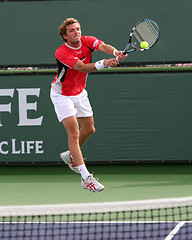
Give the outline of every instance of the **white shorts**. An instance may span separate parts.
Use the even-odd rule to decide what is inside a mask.
[[[59,94],[55,92],[51,89],[50,94],[51,99],[55,109],[59,122],[63,121],[62,120],[71,116],[82,117],[88,117],[93,116],[93,113],[92,108],[89,101],[87,91],[85,90],[82,91],[79,95],[75,96],[67,96]]]

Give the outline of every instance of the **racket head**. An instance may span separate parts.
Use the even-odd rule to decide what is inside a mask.
[[[148,19],[143,19],[134,26],[130,34],[130,37],[129,42],[124,51],[124,53],[132,52],[133,51],[137,50],[142,51],[147,50],[153,46],[155,45],[159,38],[160,32],[157,23],[152,20]],[[142,42],[145,41],[148,43],[148,48],[144,49],[140,47],[141,42]],[[128,49],[130,45],[134,48],[128,51]]]

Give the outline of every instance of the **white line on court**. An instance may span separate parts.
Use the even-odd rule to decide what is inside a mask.
[[[171,240],[177,233],[180,229],[181,227],[182,229],[182,227],[185,223],[185,221],[180,221],[182,222],[179,222],[176,226],[169,234],[164,240]]]

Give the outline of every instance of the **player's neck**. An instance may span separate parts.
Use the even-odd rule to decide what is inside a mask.
[[[67,42],[68,46],[69,46],[73,48],[79,48],[81,45],[81,41],[77,42]]]

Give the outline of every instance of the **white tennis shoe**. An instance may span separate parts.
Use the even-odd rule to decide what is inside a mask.
[[[99,192],[103,190],[104,190],[105,187],[101,184],[99,183],[97,178],[94,178],[92,174],[90,175],[89,175],[84,181],[82,177],[81,182],[81,186],[82,188],[90,190],[92,192]]]
[[[68,165],[70,169],[76,173],[80,173],[80,172],[74,160],[69,151],[67,151],[60,154],[61,159],[66,163],[64,164],[67,164]]]

